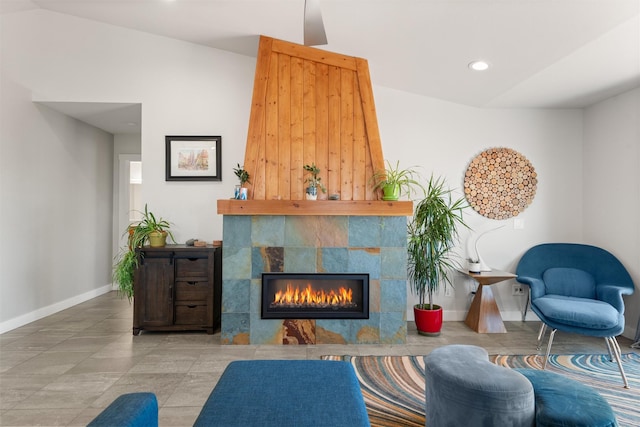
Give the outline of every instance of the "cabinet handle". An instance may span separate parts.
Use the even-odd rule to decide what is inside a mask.
[[[195,281],[188,281],[187,283],[190,285],[194,286],[194,284],[195,286],[197,282]]]
[[[196,261],[201,258],[188,258],[188,260],[194,262],[192,261]]]
[[[195,305],[187,305],[187,307],[192,309],[198,307]]]

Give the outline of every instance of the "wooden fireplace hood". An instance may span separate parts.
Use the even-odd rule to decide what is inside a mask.
[[[244,166],[250,175],[249,200],[218,200],[218,214],[235,215],[412,215],[412,201],[391,202],[378,200],[378,195],[372,190],[371,175],[385,168],[367,60],[261,36],[258,52]],[[304,164],[317,164],[327,194],[320,193],[317,201],[306,201]],[[327,195],[338,194],[340,201],[327,200]]]

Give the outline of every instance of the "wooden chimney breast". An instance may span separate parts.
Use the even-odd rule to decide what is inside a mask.
[[[323,203],[332,203],[331,207],[347,212],[356,205],[361,212],[377,204],[376,215],[412,215],[412,201],[382,202],[372,188],[371,175],[385,168],[367,60],[261,36],[258,52],[244,166],[250,175],[249,201],[218,200],[218,214],[258,214],[267,204],[272,205],[271,214],[290,210],[305,211],[304,215],[329,213],[315,212]],[[302,166],[313,163],[320,169],[320,177],[327,190],[326,194],[319,193],[317,202],[305,201],[306,176]],[[338,195],[341,203],[323,200],[334,194]],[[256,206],[255,201],[263,201],[261,207]]]

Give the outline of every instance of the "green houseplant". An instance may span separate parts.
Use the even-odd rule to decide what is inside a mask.
[[[133,296],[134,274],[138,261],[135,250],[143,246],[148,242],[153,247],[160,247],[165,246],[167,237],[168,236],[175,242],[174,236],[170,230],[170,223],[160,217],[156,217],[153,213],[149,211],[146,204],[145,209],[142,213],[142,220],[137,223],[130,225],[124,233],[128,237],[127,247],[122,248],[114,261],[112,276],[113,282],[118,283],[119,292],[130,300]]]
[[[236,168],[233,169],[234,173],[240,182],[239,187],[237,184],[235,191],[235,199],[247,200],[247,194],[248,190],[245,186],[245,184],[250,183],[250,175],[244,168],[244,166],[240,166],[238,163]]]
[[[320,188],[323,193],[326,193],[326,189],[321,182],[321,177],[319,177],[320,170],[314,163],[310,165],[303,165],[304,170],[309,173],[310,176],[304,181],[308,183],[306,190],[306,200],[317,200],[317,189]]]
[[[394,201],[399,199],[402,194],[406,194],[409,198],[412,192],[418,188],[424,191],[424,187],[419,183],[419,173],[412,168],[401,169],[398,160],[394,167],[388,160],[385,170],[375,172],[370,179],[374,182],[373,191],[381,190],[383,194],[383,200],[388,201]]]
[[[458,226],[468,227],[462,218],[463,211],[467,206],[463,197],[456,200],[452,199],[452,190],[446,187],[445,180],[431,176],[426,189],[425,198],[418,203],[415,209],[414,215],[408,226],[408,275],[412,285],[412,292],[418,296],[419,303],[414,306],[414,312],[418,332],[425,335],[439,335],[442,324],[442,307],[433,304],[433,294],[438,291],[441,283],[445,286],[451,285],[450,271],[457,266],[457,261],[451,252],[458,240]],[[433,318],[431,324],[429,318]]]

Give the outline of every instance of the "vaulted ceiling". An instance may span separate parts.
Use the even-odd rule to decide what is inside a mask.
[[[329,44],[318,48],[368,59],[373,84],[471,106],[505,108],[577,108],[586,106],[640,85],[640,0],[319,0]],[[304,0],[2,0],[2,13],[40,8],[253,56],[257,54],[258,39],[260,34],[302,44]],[[486,59],[492,67],[482,73],[470,71],[468,63],[477,59]]]

